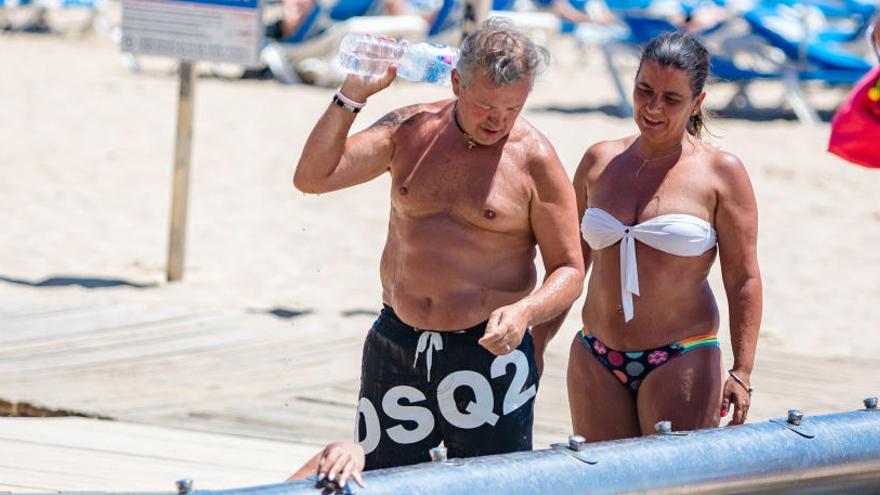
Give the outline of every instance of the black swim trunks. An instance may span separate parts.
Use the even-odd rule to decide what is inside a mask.
[[[534,400],[538,384],[531,333],[527,332],[518,348],[504,356],[495,356],[477,343],[485,331],[486,323],[458,332],[439,332],[417,329],[402,322],[390,307],[385,306],[367,336],[364,346],[356,436],[366,452],[366,469],[379,469],[428,461],[430,449],[444,442],[449,457],[468,457],[531,450]]]

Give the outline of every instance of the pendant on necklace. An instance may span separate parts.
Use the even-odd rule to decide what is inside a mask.
[[[477,147],[479,143],[476,142],[474,138],[469,135],[464,129],[460,123],[458,119],[457,108],[457,102],[456,105],[453,109],[453,118],[457,128],[463,134],[466,139],[467,148],[469,151]]]

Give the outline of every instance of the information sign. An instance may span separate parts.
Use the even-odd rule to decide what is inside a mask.
[[[257,65],[264,29],[262,23],[260,0],[123,0],[122,30],[121,47],[123,51],[139,54],[166,56],[188,61],[206,61],[247,65]]]

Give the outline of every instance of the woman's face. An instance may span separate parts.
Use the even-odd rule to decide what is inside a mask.
[[[637,75],[633,94],[634,112],[634,119],[644,137],[657,142],[680,140],[686,131],[687,124],[691,116],[699,113],[700,106],[705,96],[705,92],[694,97],[691,87],[691,76],[687,73],[671,66],[664,66],[654,61],[646,60]]]

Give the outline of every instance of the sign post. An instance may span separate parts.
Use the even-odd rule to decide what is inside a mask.
[[[192,135],[194,75],[194,63],[184,60],[180,65],[180,78],[176,134],[171,215],[171,225],[169,237],[168,258],[166,274],[168,282],[182,280],[183,269],[186,227]]]
[[[195,61],[201,60],[252,66],[257,64],[263,33],[261,0],[123,0],[122,31],[121,47],[125,53],[174,57],[180,60],[180,78],[176,132],[170,232],[166,275],[169,282],[181,280],[183,276],[189,181],[191,157],[195,81],[194,74]]]

